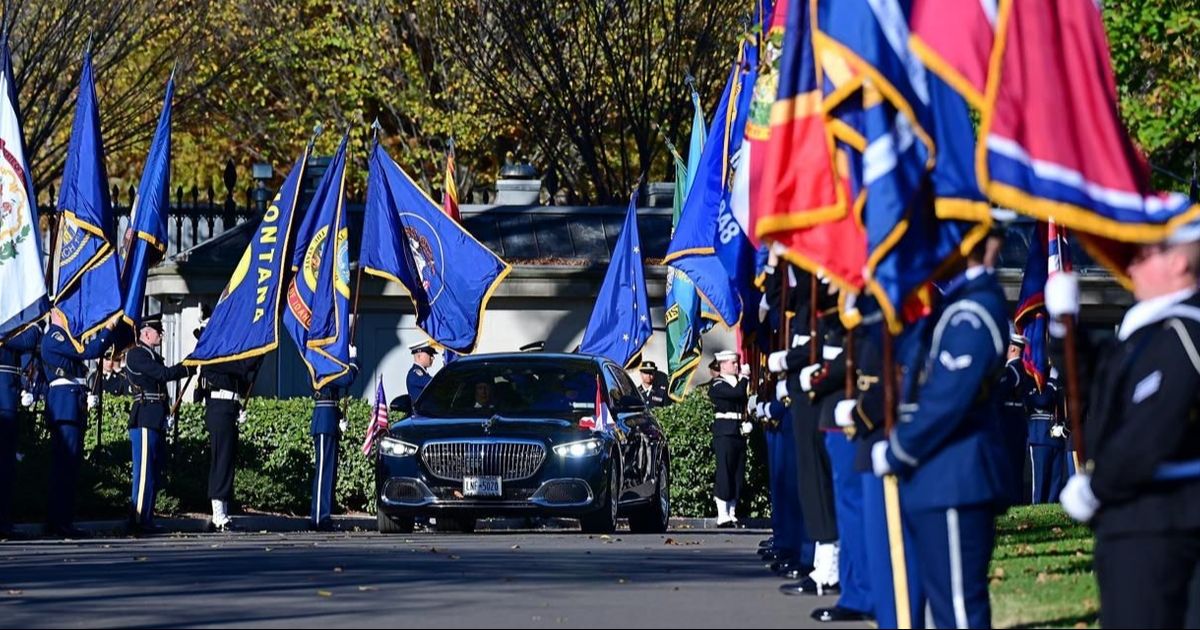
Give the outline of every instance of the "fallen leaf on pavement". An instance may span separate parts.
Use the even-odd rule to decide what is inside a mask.
[[[329,597],[333,596],[331,591],[323,590],[318,590],[317,593],[320,596],[325,597]]]

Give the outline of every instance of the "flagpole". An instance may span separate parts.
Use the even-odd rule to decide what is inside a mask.
[[[907,567],[899,501],[898,480],[894,474],[888,474],[883,477],[885,513],[891,561],[897,625],[901,629],[908,629],[912,626],[907,577]],[[885,321],[883,327],[883,374],[885,435],[891,436],[896,420],[896,370],[893,345],[894,339]]]
[[[1062,315],[1059,320],[1066,332],[1064,337],[1067,387],[1067,407],[1072,434],[1071,438],[1074,445],[1076,470],[1080,470],[1079,464],[1086,460],[1081,422],[1082,413],[1078,377],[1078,360],[1076,344],[1076,326],[1073,315]]]
[[[810,315],[809,319],[810,331],[809,352],[810,364],[815,364],[818,360],[818,353],[817,349],[818,343],[818,282],[815,274],[810,274]]]

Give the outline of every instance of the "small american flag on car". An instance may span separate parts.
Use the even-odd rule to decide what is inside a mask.
[[[382,377],[377,382],[373,417],[368,426],[362,449],[363,455],[369,455],[372,447],[377,437],[381,434],[386,432],[389,426],[388,419],[388,405],[382,382]]]

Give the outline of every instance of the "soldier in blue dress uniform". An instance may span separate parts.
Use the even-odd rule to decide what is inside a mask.
[[[998,511],[1009,505],[1019,489],[1012,487],[1011,455],[1006,452],[1004,431],[991,385],[998,377],[1005,360],[1006,301],[998,282],[983,262],[985,248],[982,243],[969,254],[967,270],[949,284],[925,342],[925,368],[906,379],[897,423],[887,440],[872,446],[872,462],[875,475],[898,474],[903,515],[912,528],[922,584],[936,627],[991,627],[988,588],[988,567],[994,543],[994,522]]]
[[[1062,488],[1065,482],[1064,469],[1066,454],[1066,432],[1060,412],[1062,408],[1061,393],[1057,382],[1051,379],[1041,388],[1031,387],[1025,397],[1025,412],[1028,417],[1028,440],[1031,465],[1031,502],[1035,504],[1057,502]]]
[[[18,412],[23,403],[22,396],[22,357],[35,351],[42,335],[38,325],[32,325],[0,344],[0,538],[12,537],[12,494],[15,472],[18,431]]]
[[[157,493],[162,486],[163,465],[165,454],[165,432],[174,419],[169,417],[171,404],[166,387],[167,383],[186,378],[192,371],[181,363],[168,368],[158,350],[162,342],[162,325],[158,317],[144,319],[139,328],[137,344],[126,353],[126,375],[133,398],[128,427],[132,450],[133,473],[129,525],[132,534],[155,533],[158,528],[153,524],[154,509]]]
[[[338,402],[348,394],[347,390],[358,374],[358,367],[353,363],[357,357],[357,349],[351,345],[350,350],[351,366],[346,373],[314,392],[314,409],[310,427],[315,453],[313,489],[310,517],[310,526],[319,531],[332,531],[331,513],[338,463],[338,445],[345,428],[345,419]]]
[[[434,357],[438,354],[436,349],[431,342],[420,342],[410,346],[413,358],[413,365],[408,372],[406,380],[407,390],[412,402],[415,403],[424,389],[432,379],[429,369],[433,363]]]
[[[82,459],[83,438],[87,420],[86,360],[100,358],[110,344],[110,336],[116,325],[116,319],[85,342],[81,351],[74,346],[65,329],[66,319],[57,311],[52,311],[51,324],[41,343],[42,368],[49,383],[46,415],[51,435],[52,462],[48,502],[47,533],[68,538],[84,537],[84,532],[73,527],[77,479]]]

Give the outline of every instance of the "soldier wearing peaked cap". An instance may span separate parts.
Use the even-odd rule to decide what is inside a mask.
[[[714,497],[717,508],[717,527],[733,527],[737,525],[736,507],[744,482],[746,458],[746,435],[753,429],[746,412],[749,399],[749,365],[738,366],[738,353],[731,351],[721,351],[714,355],[720,366],[720,375],[709,389],[708,395],[714,405],[713,438],[713,449],[717,459]]]
[[[655,382],[658,374],[658,369],[655,363],[651,361],[643,361],[639,369],[641,384],[638,390],[648,409],[666,406],[670,402],[668,398],[665,385]]]
[[[164,432],[174,419],[168,417],[171,406],[166,387],[166,383],[188,377],[190,369],[181,364],[168,368],[158,350],[162,342],[162,326],[159,318],[146,318],[139,328],[137,345],[126,353],[126,372],[133,399],[128,425],[132,451],[133,474],[129,526],[133,533],[142,533],[154,530],[153,518],[156,496],[162,482],[162,466],[165,453]]]
[[[1119,328],[1116,343],[1104,353],[1093,376],[1085,437],[1085,469],[1069,479],[1060,500],[1071,517],[1091,523],[1096,535],[1094,563],[1100,598],[1100,620],[1102,627],[1184,627],[1189,584],[1200,571],[1200,307],[1197,283],[1200,278],[1200,223],[1182,225],[1165,241],[1141,246],[1127,268],[1137,303],[1127,312]],[[1078,284],[1072,273],[1052,274],[1046,286],[1046,308],[1051,316],[1078,314]]]
[[[998,380],[995,394],[1000,403],[1000,417],[1005,426],[1006,446],[1013,460],[1008,470],[1014,488],[1024,488],[1024,479],[1026,455],[1028,414],[1026,410],[1026,398],[1031,390],[1035,389],[1035,383],[1025,370],[1022,356],[1028,341],[1022,334],[1012,333],[1009,337],[1007,352],[1007,360]]]
[[[426,340],[409,346],[413,356],[413,364],[407,375],[406,382],[408,393],[413,403],[417,401],[423,391],[432,379],[429,369],[433,363],[433,359],[438,353],[434,345]]]

